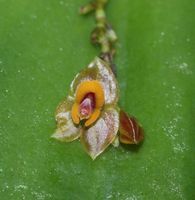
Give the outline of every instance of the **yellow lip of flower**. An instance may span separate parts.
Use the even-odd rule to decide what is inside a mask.
[[[92,113],[87,117],[86,118],[85,126],[87,127],[94,123],[98,118],[100,116],[101,110],[104,104],[104,94],[102,86],[100,82],[95,80],[89,80],[87,81],[83,81],[78,87],[76,91],[76,94],[75,101],[72,107],[71,113],[72,119],[75,124],[79,124],[81,119],[83,119],[83,118],[79,112],[80,106],[81,103],[86,96],[87,95],[91,93],[94,94],[94,102],[95,104]]]

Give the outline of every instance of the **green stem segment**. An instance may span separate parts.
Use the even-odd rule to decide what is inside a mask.
[[[105,7],[108,2],[108,0],[93,0],[86,5],[80,8],[80,13],[85,15],[86,14],[93,12],[94,12],[96,21],[96,25],[94,29],[91,34],[91,39],[92,43],[96,45],[96,44],[100,45],[101,49],[100,57],[104,60],[110,63],[112,69],[114,73],[115,71],[113,61],[113,57],[115,53],[115,49],[114,45],[117,39],[116,33],[114,31],[111,26],[108,22],[107,17],[106,19]]]

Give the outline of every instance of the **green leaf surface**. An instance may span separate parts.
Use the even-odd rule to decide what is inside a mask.
[[[118,148],[110,147],[99,157],[94,161],[86,154],[80,142],[60,143],[49,138],[56,128],[54,113],[57,105],[68,93],[70,84],[75,74],[90,63],[99,51],[90,44],[89,39],[90,32],[94,26],[94,22],[91,16],[82,17],[78,15],[78,8],[88,0],[36,0],[32,1],[18,0],[0,0],[0,128],[0,200],[19,200],[24,199],[31,200],[78,200],[108,199],[119,200],[142,200],[157,199],[162,200],[195,199],[194,187],[195,183],[195,128],[194,124],[195,114],[195,76],[194,72],[195,62],[195,0],[145,0],[139,1],[119,0],[121,1],[111,0],[107,8],[108,18],[113,25],[118,35],[116,63],[120,88],[120,104],[123,109],[137,117],[145,129],[145,139],[143,144],[138,147],[121,146]]]

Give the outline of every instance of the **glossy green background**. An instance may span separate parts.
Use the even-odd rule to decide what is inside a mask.
[[[80,5],[84,4],[88,0],[0,0],[0,163],[0,200],[7,200],[33,199],[38,200],[73,200],[98,199],[143,200],[155,199],[160,200],[195,199],[194,187],[195,183],[195,146],[195,128],[194,124],[195,114],[195,76],[194,72],[195,62],[195,0],[144,0],[140,1],[118,0],[111,0],[107,11],[108,17],[114,26],[119,38],[117,45],[118,52],[116,62],[121,92],[120,99],[120,104],[124,109],[138,118],[145,130],[145,141],[139,148],[111,147],[93,162],[84,151],[79,141],[63,144],[49,139],[55,128],[54,113],[56,106],[68,93],[69,85],[75,74],[90,62],[99,52],[89,43],[89,35],[94,25],[93,17],[80,17],[77,12]]]

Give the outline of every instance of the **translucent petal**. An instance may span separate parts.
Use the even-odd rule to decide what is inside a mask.
[[[69,119],[66,124],[59,126],[56,131],[51,137],[63,142],[70,142],[80,137],[80,129],[76,127],[73,123],[71,119]]]
[[[108,63],[97,57],[96,57],[93,62],[90,63],[88,67],[77,74],[71,85],[71,94],[75,94],[77,87],[81,82],[88,80],[96,80],[100,81],[102,85],[104,90],[105,100],[105,104],[116,104],[118,100],[118,84],[116,80],[115,76],[112,71]]]
[[[80,136],[80,131],[78,127],[76,127],[72,121],[71,115],[70,112],[73,102],[73,98],[70,96],[68,96],[66,100],[60,103],[56,110],[56,115],[57,129],[53,135],[50,137],[52,137],[58,140],[68,142],[72,141],[76,139]]]
[[[108,108],[110,109],[106,109],[102,114],[102,115],[95,124],[88,129],[84,130],[82,134],[81,135],[81,140],[85,147],[88,154],[90,155],[92,159],[94,159],[105,150],[108,146],[110,144],[113,142],[117,134],[119,127],[119,115],[117,110],[113,108]]]
[[[74,98],[70,96],[69,96],[65,99],[67,100],[62,101],[58,106],[56,110],[55,117],[57,124],[57,126],[60,126],[62,124],[66,124],[66,123],[70,118],[69,112],[71,111],[73,103],[74,103]]]

